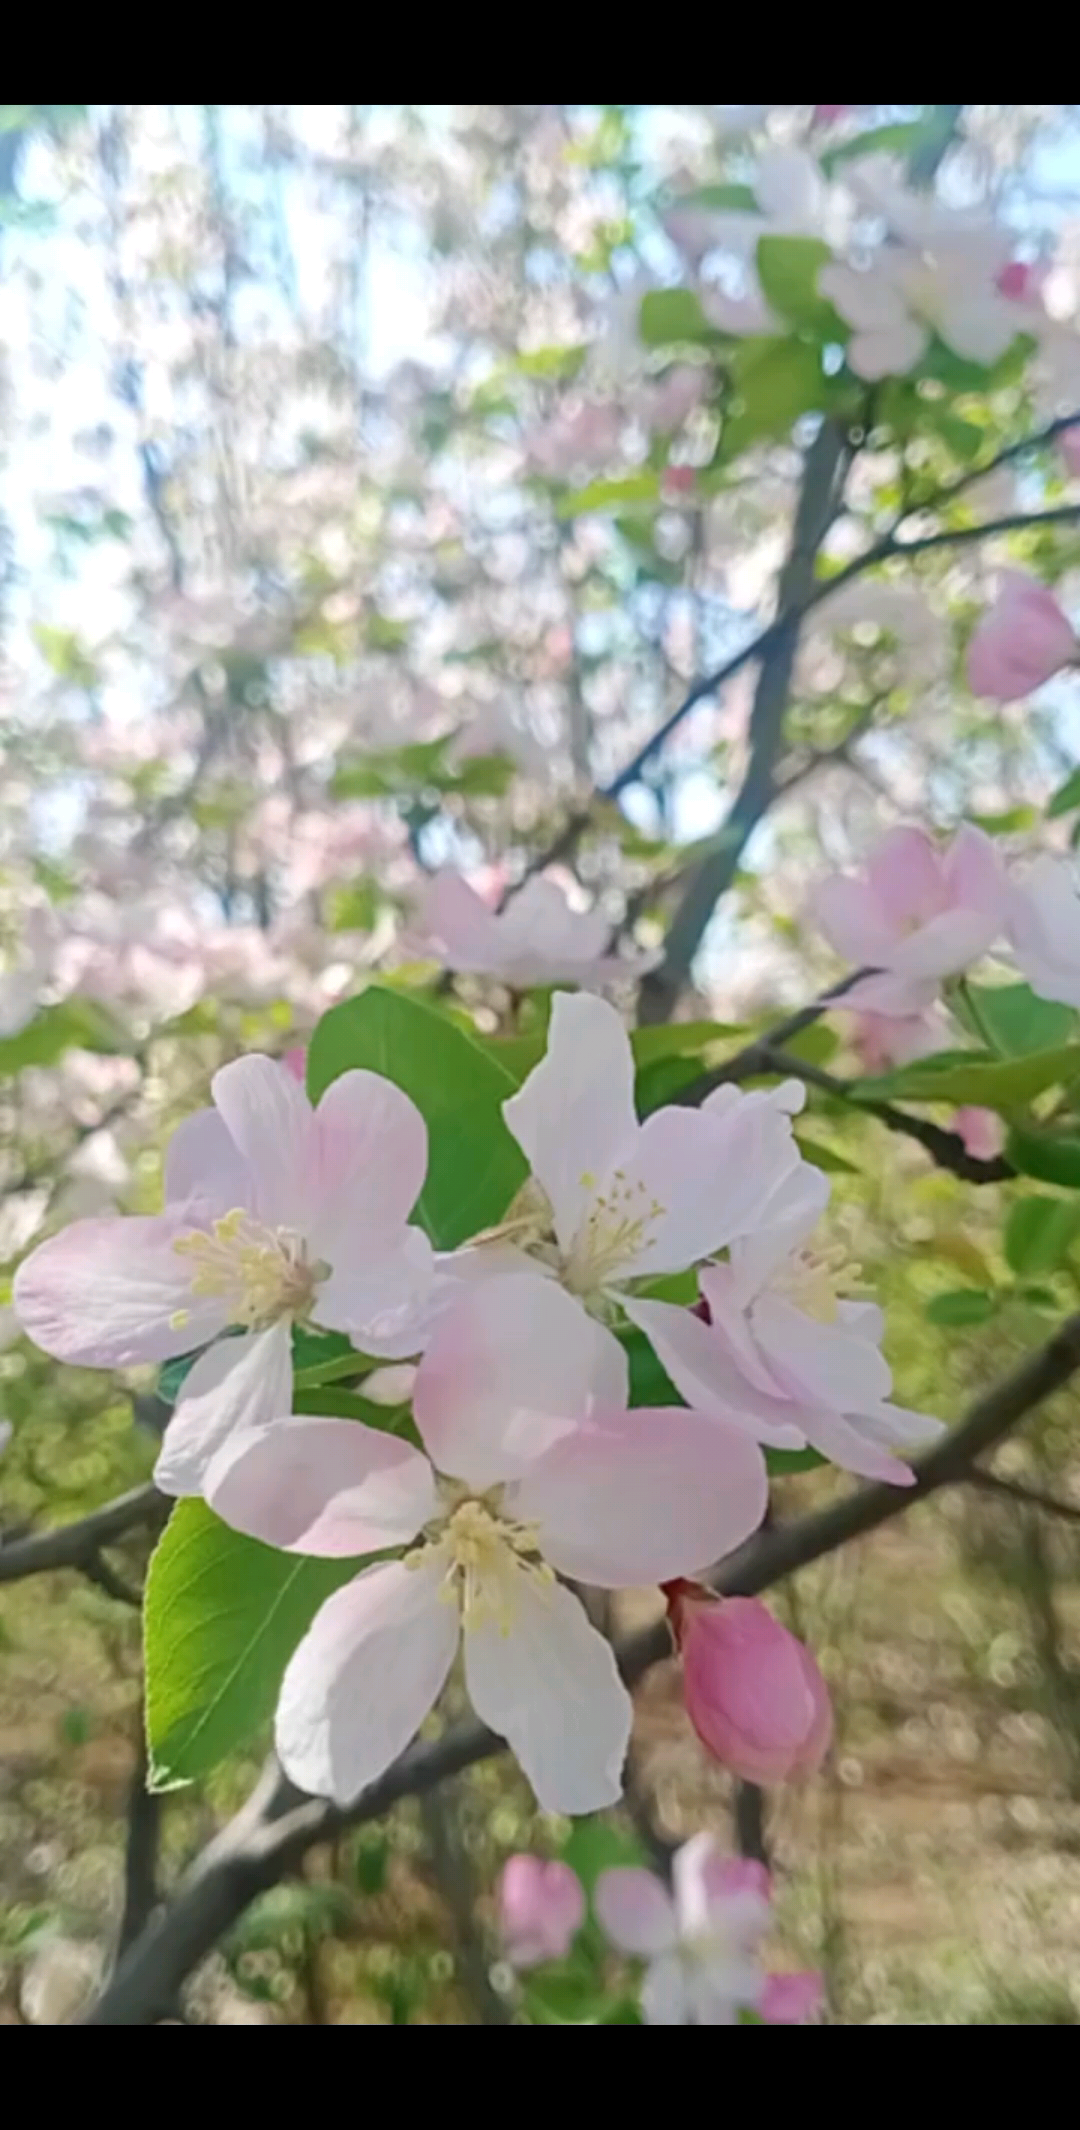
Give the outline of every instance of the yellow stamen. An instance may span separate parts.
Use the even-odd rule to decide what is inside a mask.
[[[214,1223],[211,1232],[193,1231],[180,1237],[173,1244],[174,1252],[191,1263],[191,1293],[200,1298],[218,1298],[228,1306],[230,1321],[248,1328],[264,1328],[284,1317],[302,1318],[311,1312],[317,1285],[329,1275],[329,1266],[309,1262],[304,1239],[290,1229],[266,1227],[240,1208],[234,1208]],[[172,1321],[180,1329],[190,1313],[182,1310]]]
[[[465,1630],[491,1622],[505,1635],[511,1631],[514,1619],[516,1587],[522,1575],[548,1585],[554,1582],[553,1571],[538,1556],[537,1528],[500,1514],[501,1489],[492,1489],[485,1498],[460,1497],[460,1489],[445,1489],[447,1508],[430,1526],[427,1541],[404,1556],[404,1565],[411,1570],[439,1565],[444,1570],[440,1595],[445,1602],[459,1604]]]

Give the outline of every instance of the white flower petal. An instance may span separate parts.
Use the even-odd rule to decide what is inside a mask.
[[[369,1568],[325,1603],[290,1661],[285,1674],[276,1719],[276,1744],[285,1773],[302,1789],[347,1805],[388,1767],[408,1745],[441,1692],[454,1659],[460,1630],[458,1607],[441,1599],[441,1569],[392,1563]]]
[[[182,1121],[171,1138],[164,1157],[164,1193],[167,1207],[193,1202],[199,1205],[205,1218],[213,1220],[237,1207],[250,1208],[255,1190],[251,1173],[219,1112],[212,1108],[199,1111]]]
[[[346,1331],[361,1352],[392,1359],[415,1355],[425,1342],[435,1273],[434,1253],[427,1238],[416,1228],[403,1228],[384,1241],[381,1250],[373,1250],[371,1238],[361,1230],[340,1247],[331,1276],[317,1288],[312,1318],[322,1327]]]
[[[207,1504],[234,1528],[275,1547],[319,1557],[353,1558],[410,1542],[436,1511],[435,1479],[429,1461],[409,1443],[352,1420],[311,1415],[233,1436],[214,1458],[203,1480]]]
[[[32,1252],[15,1273],[13,1301],[20,1324],[37,1346],[64,1362],[111,1369],[166,1360],[197,1348],[224,1330],[228,1318],[220,1301],[192,1297],[190,1261],[176,1254],[175,1242],[191,1229],[191,1221],[175,1211],[157,1217],[109,1217],[75,1222]]]
[[[266,1223],[307,1233],[317,1177],[314,1116],[304,1090],[279,1061],[253,1054],[233,1061],[216,1072],[211,1085],[215,1103],[238,1150],[250,1168],[254,1190],[253,1211]]]
[[[608,1868],[599,1875],[594,1889],[593,1905],[602,1929],[619,1950],[638,1957],[654,1957],[673,1949],[677,1941],[676,1915],[671,1895],[655,1873],[636,1866]]]
[[[693,2023],[683,1961],[677,1953],[668,1953],[651,1963],[643,1980],[641,2001],[646,2024],[659,2026],[680,2026]]]
[[[641,1129],[636,1150],[624,1164],[623,1191],[629,1206],[660,1207],[659,1213],[643,1217],[641,1247],[627,1268],[639,1276],[683,1270],[747,1233],[761,1220],[780,1185],[800,1159],[788,1114],[776,1105],[746,1100],[720,1111],[665,1108],[652,1115]]]
[[[200,1493],[210,1463],[233,1434],[288,1419],[292,1409],[291,1325],[285,1319],[265,1330],[219,1340],[192,1366],[165,1432],[154,1478],[162,1493],[180,1497]]]
[[[606,1002],[591,996],[559,993],[553,1003],[547,1052],[517,1094],[503,1105],[503,1115],[551,1203],[560,1247],[568,1251],[595,1189],[635,1146],[638,1128],[633,1102],[634,1062],[629,1039],[618,1014]]]
[[[622,1772],[634,1717],[631,1698],[619,1678],[610,1645],[590,1625],[578,1600],[563,1586],[516,1569],[508,1595],[513,1614],[506,1631],[495,1619],[482,1620],[465,1631],[465,1669],[468,1691],[477,1715],[508,1743],[532,1785],[542,1809],[571,1815],[599,1810],[616,1802],[622,1792]]]
[[[673,1384],[694,1411],[715,1415],[745,1429],[751,1440],[779,1448],[798,1448],[803,1444],[800,1432],[793,1426],[774,1385],[769,1391],[760,1387],[770,1379],[755,1363],[754,1377],[749,1380],[717,1333],[689,1310],[678,1305],[626,1299],[626,1315],[645,1333]],[[729,1270],[718,1266],[713,1272]]]
[[[365,1235],[376,1245],[380,1237],[390,1238],[403,1227],[422,1189],[427,1165],[428,1142],[425,1121],[411,1099],[391,1081],[369,1071],[354,1069],[342,1074],[324,1093],[315,1112],[313,1146],[316,1169],[310,1212],[310,1233],[314,1251],[334,1264],[356,1234]]]
[[[554,1282],[528,1272],[467,1286],[436,1326],[418,1370],[414,1399],[416,1423],[437,1469],[481,1487],[521,1474],[587,1415],[594,1398],[616,1406],[626,1403],[627,1357],[613,1334],[594,1321]]]

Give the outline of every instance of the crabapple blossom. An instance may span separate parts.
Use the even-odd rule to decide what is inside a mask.
[[[836,875],[819,884],[811,900],[811,913],[830,945],[846,960],[873,971],[845,994],[849,1005],[905,1020],[922,1014],[935,1002],[943,978],[963,971],[988,950],[1004,927],[1007,889],[1000,853],[985,832],[964,823],[944,851],[922,830],[911,826],[891,830],[872,851],[861,876]]]
[[[759,1951],[770,1922],[770,1881],[764,1866],[750,1859],[724,1859],[712,1835],[701,1833],[684,1845],[674,1857],[672,1893],[652,1874],[639,1867],[615,1867],[599,1874],[593,1900],[602,1927],[617,1949],[648,1961],[641,1994],[646,2023],[665,2026],[737,2024],[741,2013],[755,2013],[767,2023],[800,2023],[819,2009],[822,1994],[819,1976],[765,1974]]]
[[[840,261],[827,264],[818,275],[818,287],[854,332],[846,350],[848,365],[867,382],[907,373],[922,360],[936,333],[957,356],[987,366],[996,363],[1012,344],[1018,329],[1017,311],[1000,289],[1000,277],[1010,260],[1008,236],[984,218],[957,214],[906,191],[874,157],[855,166],[849,180],[862,205],[883,216],[900,241],[877,249],[868,266],[860,270]]]
[[[581,1883],[569,1865],[556,1859],[550,1861],[523,1852],[508,1859],[500,1877],[498,1889],[498,1912],[500,1933],[507,1958],[514,1967],[522,1969],[565,1957],[586,1916],[586,1903]]]
[[[728,1263],[703,1267],[698,1277],[709,1320],[670,1303],[638,1299],[625,1302],[627,1315],[646,1333],[669,1376],[691,1407],[738,1419],[761,1440],[785,1449],[810,1445],[831,1462],[863,1476],[900,1485],[912,1483],[913,1474],[892,1452],[897,1448],[931,1442],[943,1431],[940,1421],[889,1404],[892,1376],[880,1349],[885,1324],[879,1307],[867,1301],[837,1298],[835,1290],[843,1278],[842,1252],[832,1248],[814,1252],[804,1244],[823,1213],[831,1186],[822,1173],[805,1163],[776,1196],[768,1225],[731,1245]]]
[[[828,1746],[832,1723],[830,1697],[812,1653],[755,1598],[716,1599],[706,1588],[681,1581],[667,1587],[669,1618],[682,1660],[684,1700],[691,1721],[707,1750],[742,1779],[769,1784],[818,1767]]]
[[[459,874],[443,870],[427,883],[418,896],[418,918],[412,937],[416,949],[460,973],[492,976],[516,990],[574,980],[587,987],[634,980],[653,964],[654,956],[620,957],[605,952],[612,924],[600,909],[582,913],[571,908],[562,890],[552,881],[536,877],[527,881],[501,912],[492,911]]]
[[[852,1043],[864,1071],[875,1075],[931,1054],[944,1046],[944,1037],[936,1032],[928,1015],[894,1016],[878,1012],[860,1011],[852,1015]]]
[[[1006,1136],[1004,1124],[995,1112],[984,1107],[966,1105],[957,1109],[952,1120],[952,1128],[962,1140],[967,1153],[974,1158],[985,1160],[993,1159],[1002,1152]]]
[[[284,1550],[339,1559],[406,1545],[404,1558],[368,1568],[326,1602],[287,1666],[277,1716],[277,1746],[285,1769],[304,1789],[345,1801],[376,1779],[408,1743],[438,1697],[462,1641],[466,1685],[476,1713],[510,1744],[545,1810],[573,1813],[595,1810],[617,1799],[633,1711],[610,1650],[559,1575],[607,1589],[658,1581],[731,1550],[759,1525],[768,1499],[764,1460],[745,1434],[682,1410],[626,1410],[627,1363],[619,1344],[556,1287],[525,1276],[473,1287],[437,1327],[418,1370],[413,1411],[427,1455],[406,1442],[348,1420],[305,1418],[235,1435],[209,1467],[205,1498],[229,1524]]]
[[[1044,854],[1011,882],[1008,922],[1008,931],[1014,957],[1021,973],[1037,996],[1047,1000],[1080,1008],[1080,906],[1074,865],[1067,859]]]
[[[977,624],[968,648],[967,675],[973,693],[1001,702],[1018,700],[1037,689],[1065,667],[1080,663],[1080,641],[1049,588],[1021,571],[1009,570],[1000,573],[998,599]]]
[[[42,1244],[21,1264],[13,1296],[22,1327],[43,1350],[66,1362],[106,1368],[161,1361],[205,1347],[187,1376],[155,1472],[163,1492],[197,1493],[209,1459],[232,1431],[275,1420],[292,1409],[291,1331],[298,1321],[344,1332],[376,1354],[423,1301],[433,1273],[428,1239],[406,1223],[424,1180],[428,1135],[421,1115],[398,1087],[373,1073],[353,1070],[336,1079],[314,1109],[296,1079],[275,1060],[253,1055],[222,1067],[212,1082],[215,1107],[193,1114],[176,1130],[166,1154],[164,1212],[79,1221]]]

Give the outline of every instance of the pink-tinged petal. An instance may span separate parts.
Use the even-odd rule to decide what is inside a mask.
[[[307,1233],[318,1173],[315,1153],[313,1112],[303,1089],[273,1058],[255,1055],[236,1060],[217,1071],[212,1082],[213,1099],[235,1144],[250,1170],[254,1188],[253,1211],[266,1223]]]
[[[165,1432],[154,1476],[160,1491],[176,1498],[202,1493],[210,1464],[232,1437],[244,1431],[263,1428],[288,1418],[292,1405],[291,1327],[284,1320],[266,1330],[218,1340],[191,1368]]]
[[[943,869],[947,894],[954,905],[983,915],[1000,929],[1004,922],[1007,902],[1008,882],[999,847],[992,837],[970,823],[964,823],[958,830],[944,858]]]
[[[252,1204],[254,1189],[251,1173],[217,1109],[210,1108],[197,1112],[181,1122],[172,1136],[164,1157],[164,1192],[167,1208],[188,1203],[197,1204],[204,1218],[212,1221],[237,1207],[248,1208]]]
[[[345,1331],[360,1351],[382,1358],[397,1359],[416,1354],[425,1342],[435,1277],[434,1253],[427,1238],[416,1228],[403,1228],[384,1239],[380,1250],[361,1228],[340,1247],[331,1276],[317,1287],[312,1319],[325,1328]]]
[[[481,1488],[520,1474],[586,1417],[595,1398],[615,1405],[626,1404],[627,1359],[618,1341],[553,1282],[529,1273],[463,1287],[459,1298],[438,1323],[418,1369],[414,1405],[417,1426],[437,1468]]]
[[[420,951],[431,952],[448,966],[469,973],[487,973],[498,967],[498,919],[460,874],[443,869],[428,883],[417,898],[417,914],[410,931]]]
[[[598,1183],[602,1183],[633,1149],[639,1132],[633,1103],[634,1063],[628,1036],[618,1014],[607,1003],[591,996],[559,993],[553,1003],[546,1056],[528,1077],[518,1094],[502,1105],[504,1118],[552,1205],[557,1236],[563,1250],[569,1250]]]
[[[618,1801],[633,1718],[633,1704],[619,1677],[610,1645],[590,1624],[579,1601],[563,1586],[516,1568],[507,1594],[508,1622],[480,1614],[464,1635],[465,1682],[476,1713],[509,1744],[544,1810],[569,1815],[598,1811]]]
[[[442,1601],[442,1569],[393,1563],[369,1568],[325,1603],[290,1661],[283,1680],[275,1727],[277,1750],[286,1773],[301,1789],[346,1805],[384,1772],[408,1745],[442,1691],[458,1646],[460,1623],[457,1607]]]
[[[802,1437],[792,1425],[768,1375],[755,1364],[755,1377],[761,1375],[771,1388],[764,1393],[747,1376],[721,1337],[690,1310],[677,1305],[627,1298],[625,1306],[628,1319],[644,1332],[672,1382],[689,1407],[702,1414],[713,1414],[744,1429],[750,1439],[778,1448],[799,1448]],[[744,1329],[741,1312],[734,1311],[735,1322]],[[729,1267],[716,1267],[715,1271],[729,1272]]]
[[[1080,905],[1072,863],[1046,854],[1039,858],[1010,889],[1008,927],[1018,967],[1039,997],[1080,1007]]]
[[[509,958],[518,955],[565,968],[566,974],[573,974],[575,965],[590,962],[603,955],[611,930],[611,921],[600,908],[586,912],[572,911],[563,890],[554,882],[534,875],[513,898],[498,921],[504,954]]]
[[[646,2023],[651,2026],[681,2026],[693,2023],[693,2012],[687,1985],[687,1970],[677,1952],[662,1954],[650,1964],[642,1984],[641,2003]]]
[[[823,268],[818,274],[818,288],[849,325],[865,333],[885,333],[902,330],[907,322],[907,311],[901,294],[888,273],[872,270],[860,272],[844,265],[832,264]]]
[[[838,1322],[827,1323],[810,1316],[778,1293],[765,1292],[755,1305],[753,1319],[754,1336],[774,1377],[791,1398],[849,1413],[859,1411],[888,1397],[892,1383],[891,1371],[879,1349],[866,1338],[858,1337]]]
[[[824,2005],[824,1983],[820,1973],[807,1971],[767,1975],[761,2002],[762,2019],[768,2024],[804,2024],[819,2015]]]
[[[867,382],[877,382],[889,376],[907,375],[922,358],[929,344],[929,334],[923,326],[913,319],[891,327],[855,333],[847,345],[846,360],[853,372]]]
[[[602,1929],[617,1949],[632,1956],[651,1958],[673,1949],[677,1941],[675,1910],[670,1894],[659,1878],[641,1867],[612,1867],[599,1874],[593,1891],[593,1905]]]
[[[921,828],[902,826],[886,832],[869,855],[866,866],[866,878],[876,903],[895,935],[911,925],[924,924],[943,909],[946,895],[942,858],[932,838]]]
[[[572,1868],[563,1862],[519,1853],[508,1860],[501,1875],[498,1890],[499,1929],[506,1955],[513,1966],[522,1969],[565,1958],[586,1917],[585,1891]]]
[[[842,959],[856,966],[878,967],[889,959],[895,932],[865,881],[842,875],[836,875],[821,881],[811,894],[809,905],[810,916],[829,944]]]
[[[410,1542],[436,1511],[435,1478],[427,1458],[406,1442],[354,1421],[312,1415],[234,1437],[213,1461],[204,1481],[205,1500],[230,1526],[277,1548],[325,1558],[353,1558]]]
[[[619,1588],[666,1581],[702,1568],[735,1549],[761,1525],[769,1492],[763,1456],[748,1434],[730,1422],[685,1411],[640,1409],[600,1415],[597,1424],[568,1435],[515,1488],[515,1514],[539,1527],[542,1554],[559,1573],[598,1587]]]
[[[307,1063],[307,1046],[294,1046],[282,1054],[281,1061],[282,1066],[301,1086],[305,1086]]]
[[[425,1121],[409,1097],[392,1082],[372,1072],[355,1069],[342,1074],[325,1092],[315,1112],[311,1157],[315,1163],[310,1216],[310,1235],[315,1251],[334,1265],[352,1237],[359,1233],[376,1245],[405,1224],[422,1189],[427,1165],[428,1141]]]
[[[899,977],[916,981],[937,980],[965,969],[986,953],[1001,927],[1001,918],[978,911],[956,908],[943,913],[899,943],[892,953],[892,967]]]
[[[735,1941],[731,1951],[751,1949],[769,1927],[770,1880],[764,1866],[757,1864],[751,1874],[736,1868],[741,1860],[731,1859],[721,1851],[713,1834],[701,1831],[682,1846],[673,1858],[672,1873],[675,1906],[681,1935],[686,1939],[705,1935],[716,1918],[722,1916],[727,1938]]]
[[[1005,1145],[1006,1133],[1002,1119],[994,1111],[973,1105],[965,1105],[954,1112],[951,1126],[961,1139],[967,1153],[975,1159],[990,1160],[1001,1154]]]
[[[623,1164],[623,1189],[630,1205],[661,1209],[644,1218],[640,1247],[627,1262],[636,1277],[683,1270],[752,1229],[761,1219],[775,1192],[800,1159],[788,1114],[775,1106],[746,1101],[721,1113],[671,1107],[652,1114],[640,1130],[636,1150]]]
[[[743,1379],[740,1408],[772,1415],[772,1402],[780,1406],[773,1416],[779,1425],[789,1424],[792,1417],[783,1410],[789,1396],[771,1364],[771,1357],[761,1349],[749,1316],[738,1265],[702,1266],[698,1284],[709,1312],[716,1359],[714,1367],[720,1366],[720,1355],[736,1368]],[[773,1401],[762,1406],[761,1401]]]
[[[907,1465],[878,1447],[859,1427],[858,1422],[822,1408],[798,1408],[798,1419],[808,1443],[830,1462],[861,1477],[899,1486],[909,1486],[915,1484],[915,1475]]]
[[[190,1262],[177,1255],[174,1243],[191,1229],[190,1220],[175,1212],[155,1217],[116,1217],[79,1221],[38,1247],[20,1266],[14,1280],[13,1301],[21,1325],[31,1339],[54,1358],[74,1364],[108,1368],[163,1361],[200,1347],[224,1329],[228,1318],[221,1302],[192,1296]]]
[[[673,1617],[683,1662],[684,1691],[687,1711],[702,1742],[715,1757],[745,1780],[774,1782],[819,1765],[831,1733],[831,1708],[823,1680],[809,1652],[757,1600],[736,1598],[718,1603],[692,1597],[675,1600]],[[732,1887],[716,1888],[710,1899],[733,1894]]]
[[[973,692],[993,700],[1010,701],[1024,697],[1080,656],[1076,635],[1052,593],[1039,581],[1015,570],[1003,573],[997,603],[985,613],[975,630],[968,648],[968,680]]]

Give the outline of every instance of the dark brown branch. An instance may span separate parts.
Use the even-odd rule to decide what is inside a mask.
[[[130,1949],[85,2023],[116,2026],[150,2024],[168,2013],[186,1979],[258,1895],[274,1886],[314,1844],[335,1839],[344,1829],[378,1819],[403,1798],[426,1795],[439,1784],[505,1749],[502,1741],[479,1722],[461,1721],[438,1740],[415,1744],[348,1809],[301,1796],[271,1765],[249,1800],[195,1862],[171,1902]],[[973,1461],[990,1451],[1080,1368],[1080,1317],[1067,1320],[1046,1345],[979,1400],[918,1467],[914,1487],[864,1486],[799,1521],[763,1530],[719,1569],[712,1582],[721,1594],[754,1595],[889,1520],[942,1487],[966,1480]],[[629,1686],[672,1651],[667,1625],[662,1621],[623,1640],[616,1653]]]
[[[148,1758],[142,1714],[140,1709],[136,1757],[129,1793],[124,1872],[124,1900],[117,1942],[117,1958],[121,1957],[146,1929],[157,1903],[157,1871],[162,1801],[160,1795],[147,1789]]]
[[[872,1117],[894,1133],[911,1138],[927,1152],[936,1165],[973,1184],[991,1184],[1012,1180],[1018,1172],[1004,1156],[978,1157],[970,1154],[960,1134],[883,1101],[853,1099],[850,1084],[818,1067],[764,1043],[758,1051],[759,1069],[786,1077],[796,1077],[839,1100],[848,1101],[857,1112]]]
[[[11,1582],[35,1574],[63,1568],[76,1568],[88,1573],[99,1569],[101,1550],[140,1526],[155,1527],[164,1523],[171,1505],[151,1483],[125,1494],[73,1523],[23,1537],[8,1544],[0,1544],[0,1583]]]

